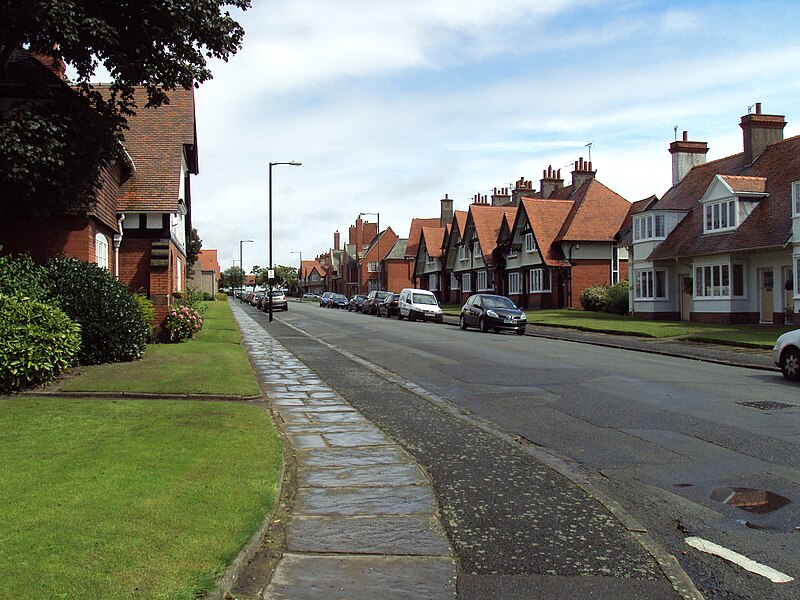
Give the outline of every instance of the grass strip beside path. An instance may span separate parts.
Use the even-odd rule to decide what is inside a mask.
[[[233,403],[191,401],[81,400],[21,397],[0,401],[0,559],[0,598],[103,598],[108,600],[136,598],[193,599],[213,588],[218,577],[255,532],[276,500],[281,461],[280,444],[267,412],[258,407]]]
[[[124,363],[105,364],[87,367],[79,376],[65,382],[61,389],[72,392],[123,392],[175,394],[203,394],[252,396],[259,395],[260,391],[250,366],[246,352],[241,343],[241,336],[227,302],[217,301],[204,303],[205,309],[203,330],[193,339],[179,344],[149,344],[142,360]]]

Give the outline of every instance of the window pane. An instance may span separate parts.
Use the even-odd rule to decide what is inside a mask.
[[[703,270],[700,266],[695,269],[694,285],[695,289],[695,296],[703,296]]]
[[[705,227],[706,231],[710,231],[713,227],[712,218],[712,206],[705,206]]]
[[[720,205],[715,203],[712,207],[713,213],[713,219],[712,228],[717,230],[720,226]]]
[[[665,233],[665,215],[655,215],[655,236],[659,238],[664,237]]]
[[[729,269],[729,265],[721,265],[721,287],[720,294],[723,296],[730,296],[730,286]]]
[[[652,226],[653,228],[652,216],[648,216],[646,220],[647,226],[647,237],[648,239],[653,237],[653,231]]]
[[[712,286],[711,267],[709,266],[704,268],[704,275],[703,279],[704,283],[704,296],[712,296],[712,291],[711,284]]]
[[[735,210],[736,206],[736,202],[732,200],[729,204],[728,209],[729,214],[728,223],[729,226],[732,227],[736,226],[737,223]]]
[[[739,264],[734,264],[732,268],[733,268],[733,296],[744,296],[744,269],[743,265]]]
[[[541,271],[542,283],[542,290],[547,291],[551,290],[551,274],[548,269],[544,269]]]
[[[655,297],[660,298],[666,298],[666,271],[655,271]]]

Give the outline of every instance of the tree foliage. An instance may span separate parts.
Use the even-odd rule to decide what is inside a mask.
[[[100,169],[117,156],[127,117],[135,114],[134,86],[147,88],[147,106],[159,106],[169,101],[166,92],[179,86],[188,89],[211,78],[207,60],[211,58],[226,60],[240,49],[244,31],[226,8],[249,9],[251,0],[139,0],[130,3],[113,0],[0,0],[0,83],[3,90],[0,96],[0,183],[7,201],[0,205],[0,214],[10,208],[33,207],[42,215],[60,212],[65,208],[90,206],[99,185]],[[21,47],[52,59],[54,65],[63,60],[77,71],[74,87],[23,67],[19,54]],[[101,93],[89,83],[100,64],[111,74],[111,85]]]
[[[196,228],[192,228],[187,243],[187,277],[191,277],[193,273],[193,269],[198,259],[199,253],[202,248],[202,241]]]
[[[219,285],[220,288],[228,288],[241,287],[244,275],[242,269],[238,266],[232,266],[221,273]]]

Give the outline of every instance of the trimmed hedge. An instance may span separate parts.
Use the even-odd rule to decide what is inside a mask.
[[[64,312],[52,306],[26,298],[0,294],[0,392],[4,393],[52,381],[65,369],[71,366],[80,349],[80,326],[69,318]]]
[[[608,295],[607,286],[601,285],[595,285],[587,288],[581,293],[579,301],[584,309],[588,311],[602,311],[603,307],[607,300]]]
[[[627,280],[623,280],[613,285],[599,285],[588,287],[581,293],[580,302],[584,309],[588,311],[601,311],[614,314],[627,314],[629,310],[629,286]]]
[[[135,360],[143,355],[148,337],[148,325],[136,300],[130,290],[98,265],[71,258],[53,258],[45,266],[55,297],[55,303],[70,317],[81,324],[82,343],[78,359],[82,364],[94,364]]]
[[[34,262],[29,254],[20,254],[15,258],[10,255],[0,257],[0,294],[25,297],[41,302],[48,302],[52,296],[52,290],[46,273],[42,266]]]

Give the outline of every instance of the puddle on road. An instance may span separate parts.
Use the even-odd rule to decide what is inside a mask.
[[[733,506],[742,510],[758,514],[767,514],[779,509],[786,505],[792,503],[789,499],[769,491],[746,488],[741,488],[721,487],[712,491],[711,498],[726,505]]]
[[[693,487],[693,484],[689,483],[676,483],[678,484],[673,484],[673,487],[684,488]]]

